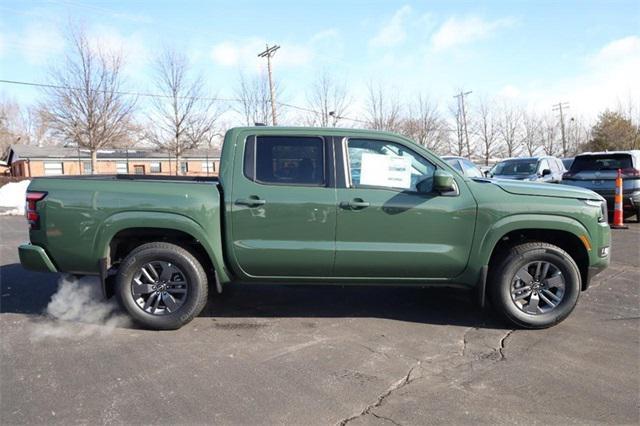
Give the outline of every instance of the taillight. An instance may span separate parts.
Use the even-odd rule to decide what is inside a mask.
[[[41,200],[44,199],[47,194],[46,192],[26,192],[26,216],[27,220],[30,225],[31,229],[39,229],[39,215],[36,210],[36,203]]]
[[[633,168],[624,168],[626,169],[622,169],[621,172],[624,175],[629,176],[633,176],[635,177],[640,176],[640,170]]]

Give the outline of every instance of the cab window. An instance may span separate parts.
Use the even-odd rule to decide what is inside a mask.
[[[247,143],[245,154],[245,175],[250,179],[260,183],[282,185],[321,186],[325,184],[324,141],[319,137],[259,136]]]
[[[435,166],[422,157],[402,145],[387,141],[363,139],[350,139],[347,143],[347,157],[349,174],[351,186],[357,188],[381,188],[396,189],[417,192],[417,185],[422,182],[421,191],[428,191],[432,185]]]

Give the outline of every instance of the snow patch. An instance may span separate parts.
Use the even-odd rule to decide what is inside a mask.
[[[26,190],[31,181],[28,180],[17,182],[11,182],[6,184],[0,188],[0,211],[0,215],[25,215],[25,204]]]

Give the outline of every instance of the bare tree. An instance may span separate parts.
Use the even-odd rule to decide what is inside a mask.
[[[449,139],[449,130],[446,121],[441,117],[436,104],[432,102],[428,97],[422,95],[418,95],[416,102],[410,106],[408,116],[402,121],[401,132],[405,135],[426,148],[439,153],[444,153],[445,147]]]
[[[497,152],[499,128],[495,115],[495,111],[493,107],[493,100],[481,99],[478,107],[477,114],[476,133],[480,141],[485,165],[489,165],[489,161]]]
[[[216,133],[215,126],[220,114],[217,103],[212,97],[208,97],[201,77],[193,75],[186,56],[174,50],[168,49],[157,58],[155,65],[155,82],[156,88],[163,96],[153,98],[150,119],[152,126],[150,126],[149,138],[154,144],[171,153],[175,160],[175,174],[180,174],[179,160],[186,151],[196,148],[207,141]]]
[[[272,122],[272,112],[270,104],[271,97],[268,78],[266,74],[262,73],[253,77],[248,77],[244,74],[240,72],[238,86],[236,90],[236,95],[240,101],[240,107],[238,110],[243,116],[247,125],[253,125],[257,123],[261,123],[266,124]],[[280,100],[282,93],[281,85],[276,80],[274,87],[276,94],[275,98]],[[282,113],[278,113],[278,118],[282,120]]]
[[[63,65],[50,70],[50,82],[54,87],[45,89],[46,100],[39,106],[44,118],[53,131],[55,136],[66,142],[72,142],[90,151],[92,171],[96,170],[98,149],[105,147],[112,147],[127,141],[130,130],[135,99],[122,93],[123,81],[122,73],[123,59],[121,52],[108,51],[97,45],[92,45],[84,32],[78,29],[72,29],[68,37],[70,48],[65,57]]]
[[[24,111],[18,103],[10,99],[2,98],[0,101],[0,156],[2,156],[10,145],[19,144],[24,144],[29,143],[29,137],[24,120]]]
[[[564,156],[573,155],[581,151],[581,147],[587,144],[591,138],[591,126],[585,125],[583,120],[579,118],[572,118],[569,121],[566,130],[567,149],[566,153],[563,153]]]
[[[498,129],[499,135],[503,144],[504,152],[507,157],[513,157],[519,152],[521,139],[520,138],[520,129],[522,117],[522,110],[506,103],[502,107],[499,118],[499,125]]]
[[[368,96],[366,108],[367,120],[369,126],[374,130],[399,131],[402,123],[401,114],[401,106],[396,92],[390,93],[384,90],[381,85],[374,86],[371,82],[368,87]]]
[[[543,147],[542,126],[540,119],[532,112],[525,111],[522,115],[522,143],[529,156],[534,156],[540,147]]]
[[[307,96],[308,108],[313,111],[306,119],[307,124],[313,126],[328,127],[330,126],[335,127],[343,116],[347,113],[351,100],[347,93],[346,84],[337,81],[326,72],[324,72],[313,82]]]

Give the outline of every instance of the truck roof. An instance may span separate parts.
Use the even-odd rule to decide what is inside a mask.
[[[330,127],[276,126],[243,126],[229,129],[229,133],[233,132],[233,133],[250,130],[273,133],[282,133],[280,132],[303,134],[315,134],[319,133],[333,135],[338,135],[347,134],[351,135],[355,134],[360,135],[385,135],[407,139],[406,137],[397,133],[385,131],[366,129],[332,127]]]

